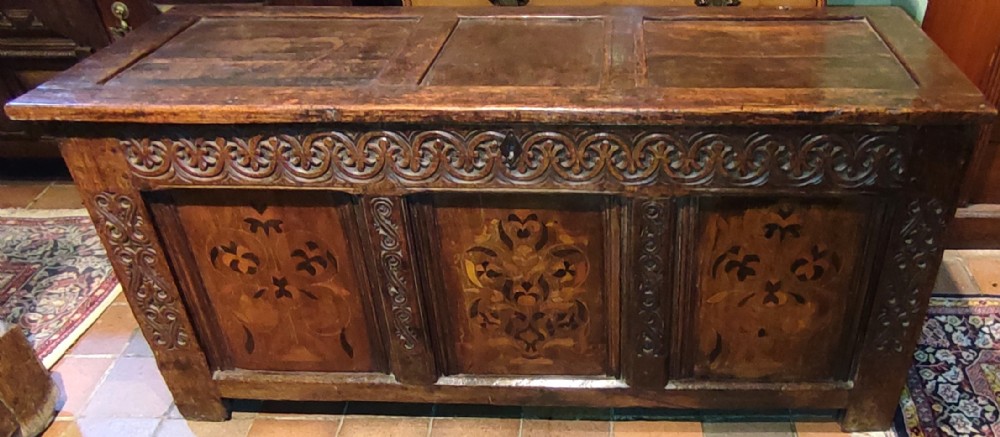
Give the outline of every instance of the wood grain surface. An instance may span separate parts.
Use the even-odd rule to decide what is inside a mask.
[[[700,123],[913,123],[931,120],[953,122],[984,120],[993,113],[980,94],[901,10],[890,8],[850,8],[778,10],[731,8],[545,8],[536,13],[518,8],[425,8],[307,9],[244,6],[212,7],[179,7],[47,84],[9,104],[6,111],[15,119],[178,123],[329,122],[434,122],[656,123],[661,124]]]
[[[347,400],[721,409],[837,409],[845,431],[881,430],[892,421],[943,250],[942,233],[957,204],[958,183],[971,156],[978,125],[996,115],[979,93],[901,11],[890,9],[792,10],[630,8],[298,9],[221,6],[177,8],[8,107],[12,116],[62,122],[62,149],[178,408],[186,417],[221,420],[226,399]]]

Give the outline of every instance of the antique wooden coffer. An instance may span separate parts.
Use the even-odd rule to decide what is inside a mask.
[[[13,119],[48,121],[60,132],[63,153],[179,408],[187,418],[223,420],[225,398],[348,400],[689,408],[842,410],[846,430],[885,429],[893,416],[942,254],[941,232],[956,208],[958,185],[978,126],[995,115],[982,96],[900,10],[872,8],[788,11],[631,8],[553,9],[313,9],[188,7],[176,9],[6,107]]]

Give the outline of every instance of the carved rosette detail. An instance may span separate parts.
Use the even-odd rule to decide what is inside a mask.
[[[907,332],[913,324],[919,323],[920,297],[930,278],[936,271],[935,261],[939,258],[943,249],[940,240],[945,224],[945,211],[941,202],[935,199],[911,201],[906,208],[904,222],[895,238],[894,246],[896,251],[887,265],[888,280],[884,280],[886,297],[882,302],[878,310],[875,342],[876,349],[881,352],[902,352]]]
[[[103,192],[96,195],[94,200],[95,210],[99,216],[96,226],[103,234],[110,250],[110,258],[125,270],[125,290],[133,295],[132,301],[137,303],[152,332],[152,338],[154,346],[171,350],[187,347],[190,337],[182,325],[183,309],[165,281],[157,271],[156,264],[160,257],[146,232],[146,220],[133,199],[124,195],[108,192]]]
[[[405,349],[414,350],[419,342],[419,330],[415,325],[413,308],[409,297],[410,291],[406,280],[410,276],[410,268],[407,262],[400,236],[400,225],[394,217],[395,206],[392,199],[385,197],[378,197],[371,200],[370,204],[374,227],[379,237],[378,245],[379,257],[384,274],[386,291],[391,306],[393,334],[402,344]]]
[[[785,187],[830,186],[846,189],[901,186],[909,151],[900,132],[823,133],[796,133],[792,130],[715,132],[684,130],[657,132],[622,131],[568,130],[564,131],[514,132],[524,149],[514,162],[501,163],[500,144],[508,132],[484,130],[452,131],[441,130],[419,131],[355,130],[317,132],[305,135],[262,135],[246,137],[157,139],[139,138],[121,140],[134,174],[140,178],[175,184],[197,184],[217,182],[321,184],[388,180],[400,186],[465,186],[491,182],[513,185],[552,183],[569,185],[601,182],[621,186],[656,184],[695,187],[735,187],[772,186]]]
[[[639,205],[640,211],[638,262],[640,270],[638,289],[638,296],[639,308],[638,317],[641,328],[639,332],[638,344],[640,348],[637,352],[639,356],[660,357],[664,354],[664,321],[660,301],[660,288],[665,281],[665,264],[662,254],[662,242],[667,238],[664,234],[667,229],[667,215],[663,200],[646,200]]]

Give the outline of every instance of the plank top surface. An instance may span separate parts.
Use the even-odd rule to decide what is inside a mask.
[[[387,122],[505,123],[509,122],[698,124],[703,123],[955,123],[985,121],[994,113],[979,92],[899,8],[837,8],[792,11],[679,8],[292,8],[241,6],[191,7],[176,8],[7,106],[8,115],[16,119],[95,122],[180,123]]]

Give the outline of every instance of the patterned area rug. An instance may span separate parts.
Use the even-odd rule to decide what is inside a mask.
[[[1000,436],[1000,412],[997,407],[1000,394],[1000,297],[934,297],[932,301],[921,339],[914,357],[914,365],[909,372],[907,388],[901,402],[902,417],[910,437],[965,436]]]
[[[121,290],[86,210],[34,210],[0,209],[0,319],[21,326],[46,367],[51,367],[97,318]]]

